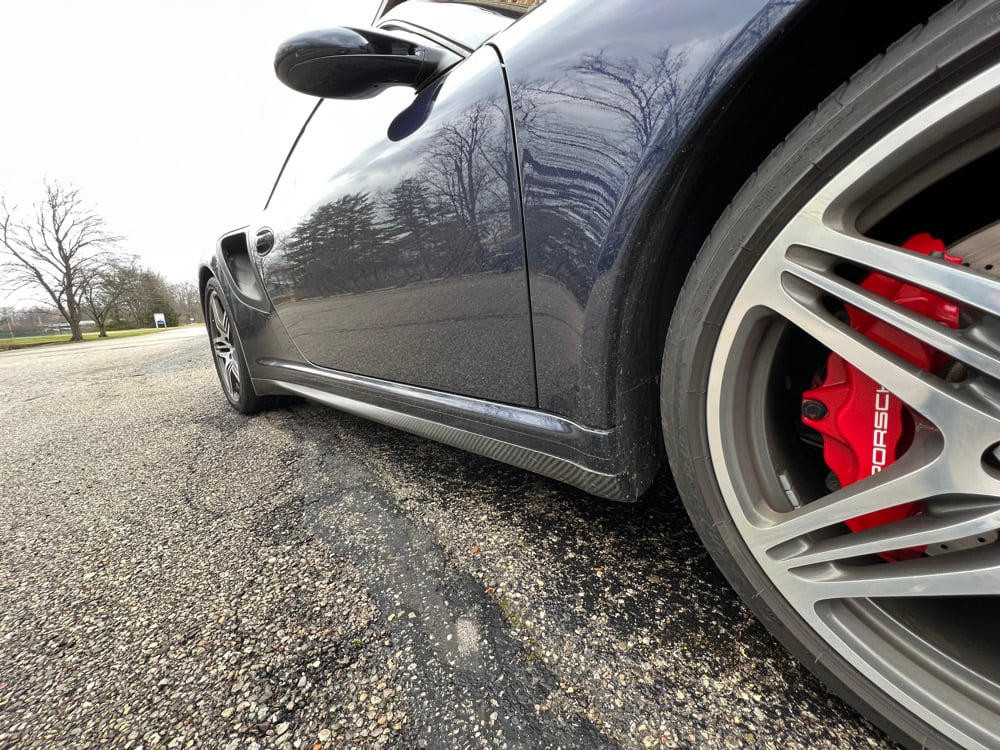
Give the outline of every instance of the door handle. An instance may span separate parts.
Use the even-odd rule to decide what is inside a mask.
[[[273,231],[269,228],[265,227],[258,230],[255,236],[254,244],[256,251],[259,255],[265,255],[272,249],[275,243],[275,237]]]

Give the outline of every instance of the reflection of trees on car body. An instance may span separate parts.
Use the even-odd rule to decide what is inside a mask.
[[[268,264],[268,280],[275,284],[279,278],[299,290],[300,297],[324,296],[417,281],[426,281],[496,267],[501,257],[510,252],[510,226],[519,221],[514,163],[507,153],[506,133],[502,125],[507,103],[484,98],[462,112],[455,121],[438,127],[426,137],[427,149],[409,174],[386,191],[346,193],[320,205],[282,237],[283,251],[279,262]]]
[[[519,193],[509,103],[499,58],[486,46],[417,93],[391,90],[361,101],[324,100],[315,111],[288,163],[265,215],[277,238],[273,249],[260,261],[264,281],[281,319],[303,353],[313,362],[379,377],[407,380],[420,368],[423,384],[516,403],[534,401],[530,327]],[[345,122],[362,119],[366,112],[372,127],[362,131],[343,127]],[[500,380],[496,375],[509,360],[517,365]]]

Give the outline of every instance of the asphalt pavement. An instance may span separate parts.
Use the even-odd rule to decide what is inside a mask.
[[[203,329],[191,328],[132,338],[0,352],[0,748],[87,747],[204,748],[884,748],[894,746],[795,662],[740,604],[700,547],[666,474],[637,505],[612,504],[516,469],[301,401],[249,419],[230,411],[218,387]]]

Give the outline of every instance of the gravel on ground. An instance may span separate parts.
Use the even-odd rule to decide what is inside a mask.
[[[0,354],[0,748],[104,747],[141,748],[749,748],[893,747],[881,734],[829,693],[780,647],[737,600],[696,541],[666,475],[638,505],[609,504],[536,476],[301,401],[249,419],[230,411],[219,391],[202,331]]]

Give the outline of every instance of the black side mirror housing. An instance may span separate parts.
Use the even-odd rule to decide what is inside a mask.
[[[275,72],[281,82],[298,92],[317,97],[341,99],[363,99],[372,97],[387,86],[402,85],[417,88],[461,58],[452,52],[372,29],[334,28],[302,33],[291,38],[280,46],[275,57]]]

